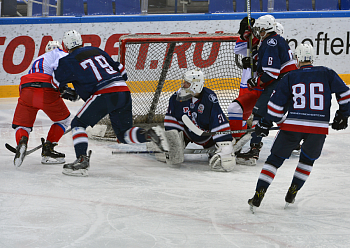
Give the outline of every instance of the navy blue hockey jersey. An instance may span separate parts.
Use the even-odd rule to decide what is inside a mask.
[[[288,44],[283,37],[275,33],[263,40],[258,50],[258,58],[257,71],[259,75],[259,80],[266,84],[264,87],[279,77],[279,75],[297,69],[296,63],[292,56],[292,52]]]
[[[207,142],[211,137],[204,137],[198,136],[189,130],[182,122],[182,117],[185,113],[191,119],[196,126],[205,131],[217,132],[230,130],[230,126],[219,104],[216,94],[211,90],[205,87],[204,86],[199,98],[192,97],[192,98],[186,101],[180,102],[176,100],[177,94],[176,92],[170,97],[168,109],[164,121],[164,125],[166,130],[176,129],[181,131],[185,131],[185,134],[194,142],[201,145]],[[232,141],[232,135],[228,134],[224,135],[215,135],[211,138],[216,142],[225,141]]]
[[[339,106],[339,110],[346,116],[350,116],[350,89],[336,73],[335,71],[326,67],[308,65],[303,66],[299,69],[290,72],[281,79],[268,103],[268,111],[265,119],[269,121],[279,122],[282,118],[284,114],[284,107],[289,105],[287,117],[281,125],[279,129],[289,131],[322,134],[328,134],[328,129],[330,118],[331,94],[335,93]]]
[[[58,80],[59,87],[61,88],[68,83],[72,83],[78,95],[85,101],[92,95],[114,92],[129,91],[125,80],[127,80],[126,72],[123,65],[118,62],[116,62],[104,51],[96,47],[87,46],[82,48],[77,49],[65,57],[59,60],[58,68],[54,71],[56,84]]]

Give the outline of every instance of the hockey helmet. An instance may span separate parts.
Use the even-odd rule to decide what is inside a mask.
[[[57,48],[58,48],[62,50],[63,50],[63,48],[61,44],[60,45],[59,41],[49,41],[45,48],[45,53],[48,52],[49,52]]]
[[[276,33],[282,37],[284,36],[284,28],[282,24],[278,22],[276,22],[276,27],[275,29]]]
[[[314,50],[312,46],[313,45],[307,44],[299,44],[295,50],[294,55],[294,59],[297,59],[299,63],[300,62],[308,62],[313,63],[314,59]]]
[[[190,70],[185,73],[183,77],[183,81],[182,82],[181,87],[177,93],[177,101],[187,101],[195,95],[202,92],[204,84],[204,80],[205,81],[203,72],[198,69],[193,69],[195,70]]]
[[[82,45],[83,43],[80,33],[74,30],[70,30],[65,33],[63,37],[63,43],[66,49],[69,50]]]
[[[275,18],[271,15],[265,15],[258,18],[255,23],[253,29],[254,36],[258,38],[259,39],[264,39],[267,34],[272,32],[276,31],[276,23]],[[266,33],[262,36],[261,36],[263,32]]]

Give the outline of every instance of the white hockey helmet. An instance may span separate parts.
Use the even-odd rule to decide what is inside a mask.
[[[299,62],[308,62],[313,63],[314,59],[314,50],[312,46],[313,45],[307,44],[301,44],[299,45],[298,45],[294,52],[294,59],[297,59],[299,64]]]
[[[70,30],[65,33],[63,37],[63,43],[66,49],[69,50],[82,45],[83,43],[80,33],[74,30]]]
[[[45,48],[45,53],[48,52],[49,52],[57,48],[61,49],[62,51],[63,49],[63,48],[59,41],[49,41]]]
[[[198,69],[193,69],[195,70],[190,70],[185,73],[183,77],[183,81],[181,85],[181,87],[177,93],[177,100],[180,101],[186,101],[190,99],[194,95],[202,92],[204,84],[204,80],[205,81],[203,72]],[[184,87],[189,84],[190,86],[188,87]],[[184,84],[187,83],[186,85]]]
[[[259,39],[263,39],[269,33],[276,31],[276,23],[275,18],[271,15],[266,15],[259,17],[255,22],[253,29],[254,35]],[[263,32],[265,32],[264,36],[261,36],[262,31]]]
[[[277,34],[283,37],[284,37],[284,28],[282,24],[278,22],[276,22],[276,26],[275,30]]]

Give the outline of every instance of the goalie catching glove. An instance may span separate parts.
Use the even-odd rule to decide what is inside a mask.
[[[345,117],[341,112],[340,110],[337,110],[335,114],[335,116],[332,125],[332,129],[337,130],[339,130],[346,129],[348,125],[348,116]]]
[[[230,141],[224,141],[222,142],[217,142],[215,146],[216,146],[217,149],[215,155],[209,160],[209,164],[211,168],[211,170],[215,171],[224,172],[228,172],[233,170],[235,165],[236,165],[236,160],[235,156],[233,152],[233,143]]]
[[[76,92],[75,89],[73,89],[69,87],[66,84],[64,87],[59,89],[60,93],[61,93],[61,97],[67,100],[74,101],[72,102],[79,100],[79,96]]]

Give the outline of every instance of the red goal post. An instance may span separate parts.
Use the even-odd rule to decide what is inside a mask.
[[[179,89],[183,78],[183,74],[189,70],[198,68],[205,74],[205,82],[204,86],[213,90],[217,95],[220,104],[225,114],[227,114],[227,107],[234,99],[238,97],[242,68],[240,55],[234,54],[234,49],[238,34],[220,33],[212,34],[189,34],[147,35],[143,34],[137,35],[125,35],[119,38],[119,60],[125,67],[127,72],[128,78],[127,84],[132,94],[133,116],[134,125],[139,126],[149,126],[147,124],[162,123],[168,106],[168,102],[171,95]]]

